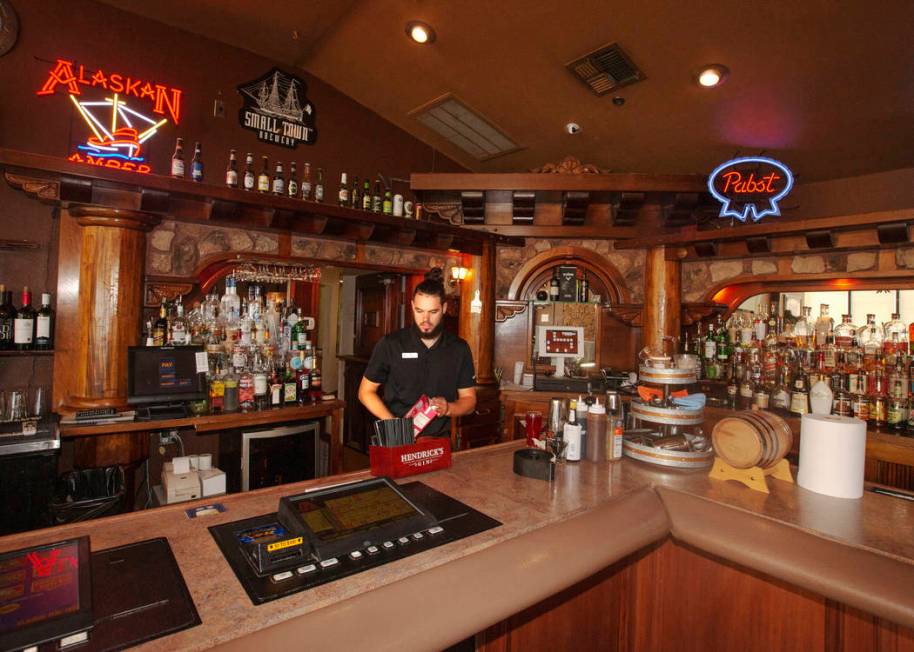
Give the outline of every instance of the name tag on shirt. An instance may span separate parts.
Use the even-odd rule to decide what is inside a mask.
[[[401,357],[402,355],[402,359],[417,359],[418,357],[418,352],[402,352]]]

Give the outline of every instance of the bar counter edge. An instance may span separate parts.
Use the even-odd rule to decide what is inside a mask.
[[[0,538],[0,551],[89,534],[95,550],[158,536],[167,536],[202,619],[200,626],[144,644],[142,649],[203,649],[218,645],[233,649],[307,643],[314,649],[438,650],[483,630],[579,582],[631,554],[670,539],[705,553],[910,628],[914,623],[914,503],[869,492],[860,500],[831,499],[779,480],[771,480],[768,496],[735,484],[709,479],[705,472],[680,472],[631,461],[560,465],[553,484],[512,474],[512,454],[523,443],[511,442],[455,454],[451,469],[405,479],[421,481],[503,522],[502,527],[261,606],[252,606],[206,529],[210,526],[275,511],[277,498],[309,487],[368,477],[365,471],[219,498],[228,510],[215,516],[188,520],[183,511],[199,501]]]

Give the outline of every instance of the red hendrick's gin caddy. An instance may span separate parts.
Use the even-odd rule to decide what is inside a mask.
[[[398,478],[448,468],[452,465],[451,447],[449,438],[425,437],[413,444],[393,447],[369,446],[371,474],[375,476],[385,476],[393,478]]]

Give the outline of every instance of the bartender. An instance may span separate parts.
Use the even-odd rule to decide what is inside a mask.
[[[363,405],[377,418],[386,419],[403,416],[424,393],[439,415],[422,430],[422,436],[450,437],[450,418],[473,413],[476,405],[475,374],[471,352],[466,341],[443,329],[443,320],[447,304],[441,268],[433,268],[415,288],[411,302],[414,324],[388,334],[376,344],[360,385],[358,396]],[[379,389],[383,384],[383,396],[379,395]]]

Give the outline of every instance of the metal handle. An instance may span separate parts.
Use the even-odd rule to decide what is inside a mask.
[[[475,415],[482,416],[484,416],[492,413],[492,408],[489,408],[482,411],[476,410],[474,411]]]

